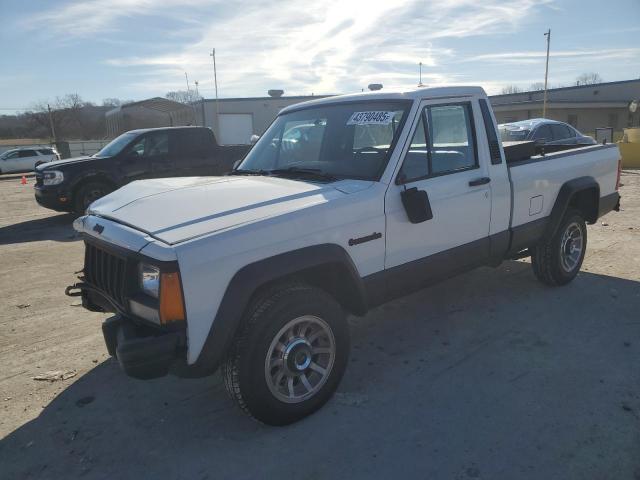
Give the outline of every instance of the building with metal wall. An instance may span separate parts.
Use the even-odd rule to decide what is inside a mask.
[[[192,105],[186,105],[161,98],[155,98],[122,106],[107,112],[108,133],[112,137],[129,129],[183,125],[198,125],[212,128],[221,144],[249,144],[252,134],[261,135],[277,115],[282,108],[294,104],[327,96],[275,96],[264,97],[205,99]],[[640,111],[633,113],[628,109],[631,101],[640,99],[640,79],[580,86],[548,89],[547,117],[569,123],[584,133],[591,134],[599,127],[613,127],[619,138],[623,128],[640,125]],[[498,123],[504,123],[542,117],[543,91],[490,96]]]
[[[248,144],[252,135],[261,135],[275,118],[280,110],[287,106],[314,99],[323,98],[324,96],[287,96],[270,97],[238,98],[228,98],[216,100],[208,99],[203,100],[197,105],[199,124],[212,128],[222,144]]]
[[[549,89],[547,93],[547,118],[569,123],[584,133],[591,134],[599,127],[612,127],[619,137],[623,128],[640,125],[640,112],[632,113],[629,108],[632,101],[640,99],[640,79]],[[498,123],[505,123],[542,117],[544,91],[533,91],[493,96],[490,98]]]
[[[140,128],[150,128],[172,126],[180,126],[195,125],[196,119],[196,111],[195,106],[187,105],[159,97],[126,104],[115,108],[105,113],[107,132],[108,138],[113,138],[127,131]]]

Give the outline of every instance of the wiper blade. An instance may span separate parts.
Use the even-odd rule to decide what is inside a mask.
[[[269,175],[270,171],[262,169],[257,170],[243,169],[236,169],[228,173],[228,175],[247,175],[264,176]]]
[[[277,169],[270,170],[267,172],[273,175],[296,176],[306,176],[315,178],[327,181],[335,181],[339,179],[336,176],[323,171],[320,169],[309,168],[293,167],[287,167],[289,168]]]

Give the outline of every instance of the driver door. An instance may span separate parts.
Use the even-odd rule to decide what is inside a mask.
[[[391,292],[419,288],[432,281],[485,262],[489,256],[489,237],[491,202],[490,180],[486,158],[480,158],[475,132],[484,130],[475,128],[475,119],[483,118],[476,101],[456,102],[426,101],[421,104],[420,115],[414,123],[411,142],[402,151],[402,165],[394,182],[387,191],[385,202],[387,228],[385,269],[388,274],[388,287]],[[431,217],[416,223],[411,222],[402,200],[404,190],[413,189],[426,193],[425,198],[431,210]]]
[[[148,149],[148,133],[140,137],[131,144],[117,159],[118,165],[118,171],[124,184],[135,180],[148,178],[152,178],[152,171],[150,159],[147,153]]]

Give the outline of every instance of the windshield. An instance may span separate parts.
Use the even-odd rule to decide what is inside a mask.
[[[138,134],[133,132],[129,132],[121,135],[116,138],[109,143],[93,156],[96,157],[111,157],[116,155],[122,151]]]
[[[308,108],[279,115],[234,173],[283,174],[290,174],[303,171],[316,173],[318,177],[323,175],[328,179],[350,178],[372,180],[377,180],[386,166],[390,152],[402,127],[412,101],[370,101],[335,104]]]

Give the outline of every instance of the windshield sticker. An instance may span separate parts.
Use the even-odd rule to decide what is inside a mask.
[[[347,125],[389,125],[393,118],[395,112],[389,111],[367,111],[363,112],[354,112],[347,122]]]

